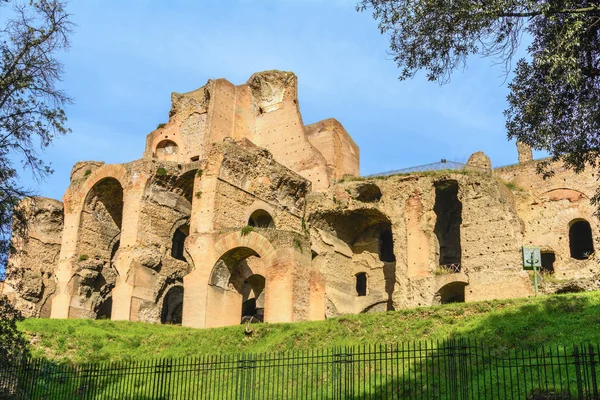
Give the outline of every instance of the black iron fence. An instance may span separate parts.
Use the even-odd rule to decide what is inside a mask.
[[[17,367],[0,366],[0,398],[29,399],[333,399],[486,399],[526,399],[530,400],[563,399],[598,399],[598,346],[589,344],[564,347],[545,347],[527,350],[493,350],[473,342],[457,341],[356,347],[321,350],[298,351],[281,354],[257,354],[206,356],[197,358],[167,359],[139,362],[69,365],[57,364],[42,360],[27,360]]]

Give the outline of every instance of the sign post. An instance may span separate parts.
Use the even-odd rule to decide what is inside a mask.
[[[534,280],[535,296],[538,296],[538,278],[537,274],[538,268],[541,268],[541,251],[539,247],[522,246],[523,262],[523,268],[526,270],[534,270]]]

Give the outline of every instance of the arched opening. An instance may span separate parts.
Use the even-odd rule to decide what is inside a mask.
[[[462,222],[462,204],[458,197],[459,186],[457,181],[453,180],[448,180],[435,183],[435,198],[434,211],[437,218],[434,230],[436,236],[439,244],[439,262],[440,266],[453,265],[453,270],[460,270],[461,256],[462,251],[461,247],[460,230]]]
[[[383,265],[376,262],[369,265],[372,269],[368,278],[368,295],[387,294],[388,300],[387,310],[393,310],[393,303],[392,296],[394,292],[396,283],[396,257],[394,251],[394,241],[391,220],[379,210],[371,208],[333,211],[312,214],[309,218],[311,225],[332,236],[343,242],[340,247],[345,243],[348,247],[343,249],[346,260],[339,258],[340,263],[347,261],[348,268],[356,268],[357,263],[352,263],[352,258],[362,258],[362,254],[371,253],[373,258],[367,256],[367,259],[383,261]],[[349,295],[354,295],[353,289],[356,284],[356,273],[362,271],[354,270],[334,284],[339,284],[339,290],[344,291]]]
[[[255,251],[246,247],[238,247],[227,252],[215,263],[209,282],[207,298],[207,304],[206,327],[212,327],[236,325],[245,321],[259,322],[264,319],[264,308],[266,292],[265,288],[266,282],[263,261]]]
[[[578,260],[584,260],[589,258],[594,252],[593,239],[590,224],[585,220],[578,220],[571,223],[569,231],[569,240],[571,257]]]
[[[111,318],[112,304],[112,290],[116,284],[117,272],[114,264],[120,244],[120,237],[123,213],[123,188],[117,179],[110,177],[98,181],[87,194],[82,212],[77,249],[78,270],[75,281],[79,284],[77,290],[81,297],[82,308],[88,310],[88,316],[94,318]]]
[[[367,294],[367,275],[364,271],[360,273],[356,274],[355,278],[356,280],[356,290],[357,296],[366,296]]]
[[[245,280],[241,290],[242,294],[242,309],[241,322],[264,322],[264,298],[265,278],[261,275],[257,274],[253,274]]]
[[[260,209],[253,212],[249,218],[248,223],[249,226],[260,228],[267,228],[274,229],[275,227],[274,221],[271,215],[265,210]]]
[[[541,268],[541,272],[550,273],[554,273],[554,265],[556,258],[555,253],[550,251],[545,251],[541,252],[541,262],[542,266]]]
[[[163,302],[161,314],[161,324],[168,324],[181,325],[182,323],[183,298],[184,292],[184,288],[181,286],[172,286],[168,291],[164,297]]]
[[[465,290],[466,284],[462,282],[452,282],[442,287],[435,295],[434,304],[439,304],[460,303],[465,302]]]
[[[172,240],[171,255],[174,258],[183,261],[187,261],[184,255],[185,245],[185,241],[189,234],[189,225],[183,225],[178,228],[174,232]]]
[[[178,145],[174,141],[170,140],[164,140],[159,142],[155,150],[155,157],[162,160],[166,160],[178,154]]]

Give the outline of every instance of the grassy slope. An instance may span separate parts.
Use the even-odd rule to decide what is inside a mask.
[[[525,347],[546,344],[567,344],[587,341],[600,342],[600,293],[583,293],[536,298],[449,305],[375,314],[351,315],[324,321],[287,324],[269,324],[251,325],[255,332],[250,336],[245,335],[243,326],[202,330],[172,326],[114,321],[30,319],[20,323],[20,329],[29,335],[34,346],[33,355],[59,360],[86,361],[144,359],[222,353],[263,352],[377,343],[386,343],[466,337],[475,338],[494,347]]]

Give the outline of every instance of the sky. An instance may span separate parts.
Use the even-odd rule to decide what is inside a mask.
[[[224,78],[235,84],[243,84],[254,72],[273,69],[292,71],[298,76],[300,107],[305,125],[332,117],[340,121],[361,149],[361,174],[365,175],[447,160],[466,162],[471,153],[483,150],[491,159],[494,167],[518,162],[515,143],[507,141],[503,113],[506,106],[507,80],[503,70],[489,59],[471,58],[467,69],[455,72],[451,83],[442,86],[427,81],[422,73],[407,81],[398,80],[399,72],[390,54],[388,37],[381,34],[370,12],[356,13],[354,0],[164,0],[72,0],[67,8],[76,26],[69,51],[59,56],[64,65],[65,75],[60,85],[75,101],[66,109],[72,133],[58,139],[44,153],[56,172],[42,183],[37,183],[26,173],[22,174],[24,184],[42,196],[61,199],[68,185],[71,168],[78,161],[90,160],[123,163],[140,158],[144,149],[146,135],[168,119],[171,92],[187,92],[203,86],[208,79]]]

